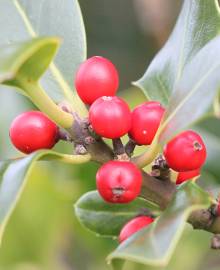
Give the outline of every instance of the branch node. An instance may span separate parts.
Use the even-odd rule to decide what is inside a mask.
[[[85,136],[84,142],[85,140],[85,144],[89,145],[95,143],[95,139],[91,136],[87,136],[86,138]]]
[[[217,217],[218,216],[217,209],[218,208],[217,204],[213,204],[213,206],[212,204],[209,210],[210,212],[213,216],[213,217]]]
[[[110,160],[114,160],[114,155],[112,149],[99,137],[95,134],[91,134],[90,130],[89,129],[89,123],[88,118],[81,119],[79,115],[75,112],[72,113],[72,114],[74,118],[74,122],[71,128],[68,128],[67,131],[73,142],[76,147],[76,151],[80,154],[84,154],[89,153],[91,156],[91,160],[95,161],[99,163],[104,163]]]
[[[87,121],[86,125],[89,132],[92,137],[98,140],[99,139],[101,138],[94,130],[92,126],[89,122],[88,118],[87,117]]]
[[[86,117],[82,119],[82,121],[88,128],[90,125],[89,118],[87,117]]]
[[[220,249],[220,234],[216,234],[214,235],[213,236],[211,242],[211,248],[214,249]]]
[[[170,180],[170,170],[166,162],[165,158],[161,155],[159,155],[155,160],[153,164],[152,169],[151,175],[159,180],[165,181]]]
[[[117,160],[120,161],[130,161],[130,160],[129,156],[125,153],[118,155],[117,156]]]
[[[75,147],[75,154],[78,155],[84,155],[88,153],[87,149],[81,144],[76,144]]]
[[[192,225],[194,229],[206,230],[212,225],[213,221],[213,216],[210,210],[211,209],[200,209],[202,210],[197,210],[193,212],[190,216],[188,220],[191,225]]]

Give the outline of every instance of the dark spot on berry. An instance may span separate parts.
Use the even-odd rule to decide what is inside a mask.
[[[197,141],[194,141],[193,146],[195,151],[201,151],[203,148],[201,144]]]

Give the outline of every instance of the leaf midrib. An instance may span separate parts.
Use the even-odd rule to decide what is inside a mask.
[[[172,112],[167,118],[164,122],[161,127],[161,131],[165,130],[164,129],[170,121],[174,118],[177,113],[183,106],[188,100],[199,88],[209,76],[209,75],[217,69],[220,65],[220,63],[217,63],[213,68],[208,71],[206,75],[202,78],[198,82],[195,86],[189,93],[182,101]]]
[[[183,65],[184,53],[184,47],[186,38],[187,28],[189,17],[190,12],[187,12],[187,15],[184,22],[184,28],[183,26],[184,32],[183,37],[181,41],[182,45],[180,51],[178,65],[177,64],[178,69],[176,75],[176,79],[173,85],[174,88],[175,86],[181,77],[181,76],[183,69],[184,63]],[[191,5],[192,1],[191,3],[190,1],[189,9],[190,11]]]
[[[68,84],[64,78],[60,71],[53,62],[50,65],[49,69],[50,69],[53,75],[56,79],[61,88],[62,88],[63,92],[67,99],[73,102],[74,101],[74,97],[73,93]],[[34,30],[34,29],[29,19],[22,6],[18,1],[19,0],[13,0],[13,2],[24,23],[30,36],[35,38],[36,37],[38,36]]]
[[[157,77],[156,78],[158,82],[161,87],[162,93],[167,103],[169,102],[169,97],[166,90],[166,86],[165,86],[163,81],[161,77],[163,77],[159,74],[155,76]]]
[[[87,212],[91,212],[97,214],[102,214],[116,216],[124,216],[137,215],[138,213],[138,211],[132,212],[115,212],[105,211],[101,210],[103,211],[91,210],[85,209],[81,207],[80,208],[76,206],[75,209],[77,212],[82,211]]]

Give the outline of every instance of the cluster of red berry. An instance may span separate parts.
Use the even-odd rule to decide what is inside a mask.
[[[77,92],[82,101],[88,105],[91,105],[89,111],[89,121],[95,133],[102,137],[112,139],[117,139],[127,134],[138,145],[150,145],[152,142],[163,118],[165,110],[159,102],[154,101],[146,102],[138,106],[131,112],[126,102],[115,95],[118,88],[119,80],[117,71],[114,65],[108,60],[102,57],[95,56],[82,63],[76,75],[75,84]],[[105,201],[112,203],[127,203],[132,201],[140,194],[142,183],[142,173],[131,161],[124,161],[114,160],[106,163],[98,170],[96,177],[97,189]],[[36,150],[44,148],[52,148],[59,139],[58,132],[58,127],[41,112],[32,111],[24,113],[17,117],[13,122],[10,129],[10,136],[13,143],[19,150],[25,153],[30,153]],[[177,185],[200,174],[200,169],[206,158],[206,148],[200,136],[196,133],[192,131],[184,131],[175,137],[165,146],[163,154],[169,167],[178,172]],[[138,230],[152,222],[154,218],[147,216],[139,216],[127,223],[122,230],[120,234],[119,240],[122,241]]]

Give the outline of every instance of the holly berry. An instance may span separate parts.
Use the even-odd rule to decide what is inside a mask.
[[[150,102],[146,102],[138,106],[134,109],[132,113],[132,117],[131,128],[129,132],[130,137],[138,144],[141,145],[150,145],[153,140],[156,133],[160,124],[162,118],[164,114],[165,110],[161,105],[159,102],[152,101]]]
[[[164,151],[164,155],[169,167],[176,171],[181,172],[190,171],[198,169],[202,166],[205,161],[206,157],[206,148],[204,143],[202,139],[196,132],[192,131],[186,131],[181,133],[175,137],[165,146]]]
[[[96,182],[97,188],[100,194],[105,201],[113,203],[127,203],[135,199],[140,193],[142,182],[142,175],[139,169],[132,163],[128,161],[109,161],[100,168],[97,173],[96,178]]]
[[[199,169],[193,170],[192,171],[180,172],[178,174],[176,184],[180,184],[195,177],[200,175],[200,167]]]
[[[50,120],[46,115],[41,112],[37,111],[28,111],[30,112],[25,112],[16,117],[13,121],[10,127],[10,137],[13,144],[17,149],[24,153],[28,154],[36,150],[43,149],[50,149],[54,146],[57,141],[58,132],[58,128],[55,123]]]
[[[127,103],[120,98],[115,96],[105,96],[99,98],[94,102],[90,108],[89,113],[89,120],[95,132],[101,136],[107,138],[113,139],[118,138],[126,134],[129,130],[131,126],[131,114]]]
[[[148,216],[140,216],[131,220],[127,223],[125,224],[120,233],[119,237],[119,241],[120,243],[122,242],[141,229],[147,226],[153,222],[154,220],[154,219]]]
[[[84,103],[91,105],[96,99],[102,96],[114,96],[117,90],[119,82],[118,73],[115,67],[108,59],[98,56],[94,56],[82,63],[76,75],[75,84],[77,92],[80,97]]]

